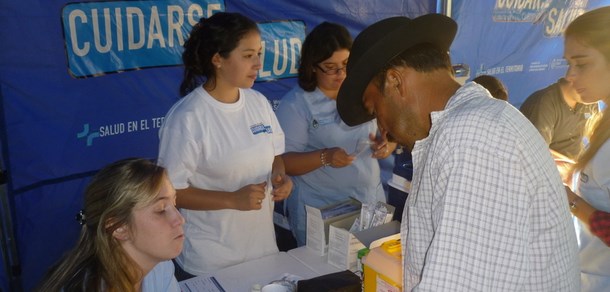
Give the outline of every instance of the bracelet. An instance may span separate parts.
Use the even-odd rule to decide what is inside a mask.
[[[326,154],[327,148],[326,148],[324,149],[323,149],[320,155],[320,159],[322,166],[326,167],[331,165],[331,163],[326,160]]]

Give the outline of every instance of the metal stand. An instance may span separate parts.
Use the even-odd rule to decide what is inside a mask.
[[[13,223],[10,205],[6,187],[7,181],[6,173],[0,169],[0,214],[1,218],[0,231],[0,245],[2,252],[2,256],[4,260],[4,266],[8,277],[9,285],[9,290],[17,292],[23,290],[21,283],[21,271],[13,228]]]

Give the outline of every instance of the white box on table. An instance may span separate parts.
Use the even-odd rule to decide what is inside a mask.
[[[373,248],[380,245],[384,242],[393,239],[400,239],[400,223],[397,221],[392,221],[379,226],[356,232],[350,232],[349,230],[357,216],[341,219],[330,224],[329,231],[328,263],[340,269],[348,269],[355,272],[361,269],[358,263],[358,251],[366,247]]]
[[[306,239],[306,246],[312,250],[321,257],[327,253],[329,239],[329,227],[331,223],[344,218],[349,217],[355,218],[360,214],[361,202],[351,199],[319,208],[306,205],[307,220]]]

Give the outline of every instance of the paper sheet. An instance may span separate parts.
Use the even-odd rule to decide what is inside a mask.
[[[214,277],[209,277],[199,276],[180,282],[179,284],[181,291],[186,292],[204,291],[209,292],[226,292],[220,284]]]

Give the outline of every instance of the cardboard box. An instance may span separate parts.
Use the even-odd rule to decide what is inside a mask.
[[[392,221],[388,223],[379,226],[356,232],[350,232],[349,229],[357,217],[350,217],[330,223],[329,232],[328,263],[340,269],[348,269],[355,272],[361,270],[361,266],[358,263],[358,251],[366,247],[370,249],[379,246],[386,241],[396,239],[400,239],[400,222],[396,221]]]
[[[306,205],[307,220],[306,239],[306,246],[317,254],[321,256],[325,255],[327,252],[329,239],[329,227],[331,223],[346,218],[355,218],[360,214],[361,202],[351,199],[338,203],[329,205],[322,208],[318,208]]]

